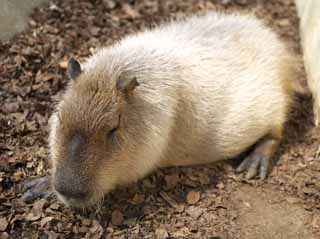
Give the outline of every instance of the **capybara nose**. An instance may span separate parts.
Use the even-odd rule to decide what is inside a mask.
[[[71,184],[69,186],[67,182],[64,183],[55,183],[55,185],[54,187],[57,192],[63,196],[69,199],[73,199],[82,200],[86,199],[89,195],[89,190],[83,187],[76,186]]]

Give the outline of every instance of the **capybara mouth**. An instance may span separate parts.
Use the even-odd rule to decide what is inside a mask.
[[[98,197],[93,194],[91,195],[87,195],[86,197],[82,198],[72,198],[61,195],[59,192],[55,191],[55,193],[60,201],[61,201],[68,207],[77,209],[85,209],[92,208],[98,205],[102,200]]]

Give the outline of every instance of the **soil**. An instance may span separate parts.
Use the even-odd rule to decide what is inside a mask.
[[[28,23],[28,18],[29,14],[35,7],[45,3],[48,0],[31,0],[27,1],[19,0],[11,0],[9,1],[1,1],[0,4],[0,40],[8,40],[18,32],[22,31],[27,27]]]
[[[125,35],[145,28],[169,18],[208,10],[251,11],[273,28],[295,53],[301,58],[301,51],[299,45],[298,21],[293,0],[214,0],[210,1],[200,0],[167,0],[163,1],[151,0],[122,1],[118,0],[54,0],[47,6],[35,10],[28,24],[29,28],[12,39],[0,43],[0,190],[0,238],[157,238],[266,239],[320,239],[320,130],[313,127],[312,102],[310,96],[297,96],[296,106],[291,112],[284,141],[276,158],[277,163],[268,178],[263,182],[256,180],[245,181],[241,175],[235,174],[234,167],[238,161],[234,159],[217,164],[196,167],[170,168],[157,171],[135,184],[117,190],[107,195],[103,205],[99,210],[77,211],[67,208],[54,197],[36,200],[28,204],[21,201],[23,183],[31,179],[50,174],[50,162],[48,158],[47,137],[47,121],[67,82],[66,71],[66,62],[69,57],[75,56],[81,59],[87,56],[98,46],[111,44]],[[302,65],[298,77],[301,82],[307,82]]]

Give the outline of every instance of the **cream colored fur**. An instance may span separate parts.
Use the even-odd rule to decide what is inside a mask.
[[[116,80],[123,74],[136,78],[140,85],[134,90],[132,103],[123,106],[120,111],[124,116],[122,128],[119,133],[123,143],[118,153],[113,158],[100,160],[95,177],[97,190],[104,193],[109,191],[119,184],[124,184],[141,178],[159,166],[184,165],[209,163],[234,157],[245,150],[267,134],[280,134],[285,121],[290,101],[290,81],[291,57],[278,37],[253,16],[229,15],[211,12],[203,16],[196,16],[164,24],[154,29],[126,37],[112,46],[100,49],[83,64],[84,72],[79,84],[85,85],[95,81],[106,82],[105,88],[100,88],[107,99],[118,94],[113,91]],[[70,87],[60,105],[61,110],[73,101],[79,101],[74,92],[74,88]],[[60,146],[54,141],[59,122],[55,121],[51,129],[51,151],[59,150]],[[75,113],[78,118],[92,116],[83,106],[83,111],[79,110]],[[81,93],[86,98],[86,90]],[[77,95],[81,95],[78,90]]]

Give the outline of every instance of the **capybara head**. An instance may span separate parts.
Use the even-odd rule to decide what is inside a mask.
[[[136,142],[134,138],[139,137],[139,127],[138,116],[130,110],[134,92],[134,88],[139,85],[136,78],[127,74],[112,72],[108,72],[107,68],[102,66],[82,70],[80,64],[73,58],[69,61],[68,70],[70,82],[62,99],[51,119],[50,148],[53,165],[53,187],[60,199],[67,204],[76,207],[85,207],[96,203],[108,192],[113,189],[116,185],[125,183],[137,178],[140,173],[137,167],[139,162],[133,161],[130,156],[135,153]]]

